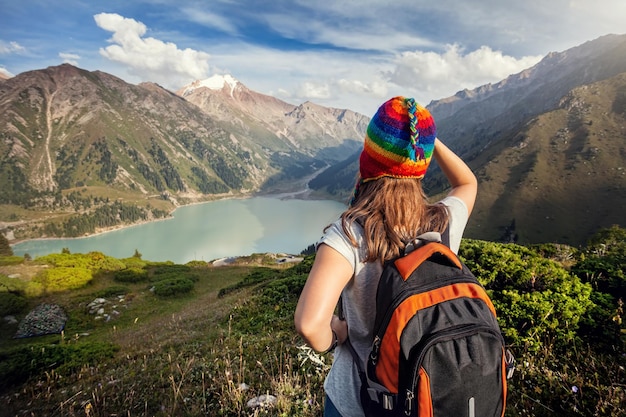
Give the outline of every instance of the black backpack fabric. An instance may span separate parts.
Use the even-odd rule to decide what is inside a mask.
[[[507,384],[507,373],[512,372],[514,361],[504,342],[493,305],[483,287],[469,270],[449,248],[440,242],[427,241],[408,254],[385,264],[378,288],[376,302],[376,319],[372,347],[366,364],[362,363],[348,340],[347,344],[358,366],[361,383],[361,402],[366,416],[476,417],[503,416],[506,404]]]

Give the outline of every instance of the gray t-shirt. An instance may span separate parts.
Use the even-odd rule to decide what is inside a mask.
[[[373,327],[375,319],[375,302],[377,287],[382,268],[379,262],[363,263],[366,253],[362,227],[355,222],[351,227],[351,232],[359,246],[354,248],[343,231],[340,218],[328,228],[318,244],[324,243],[341,253],[353,267],[354,275],[342,292],[344,316],[347,321],[350,341],[364,364],[373,340]],[[325,381],[324,390],[343,417],[364,417],[359,398],[360,379],[351,354],[346,347],[339,345],[335,351],[332,367]],[[449,224],[449,247],[457,254],[468,217],[468,209],[463,201],[455,197],[448,196],[440,202],[447,206],[450,215]]]

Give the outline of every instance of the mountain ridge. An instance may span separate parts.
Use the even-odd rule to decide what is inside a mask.
[[[560,53],[551,53],[536,65],[495,84],[462,91],[451,97],[432,102],[427,106],[436,120],[439,138],[464,159],[479,177],[479,190],[476,204],[467,228],[467,237],[498,241],[514,240],[523,243],[557,242],[581,245],[594,231],[617,224],[623,227],[626,221],[621,209],[626,203],[626,177],[622,174],[626,163],[625,83],[623,75],[626,71],[626,35],[609,35]],[[348,199],[354,185],[345,182],[341,188],[335,185],[341,181],[339,177],[358,170],[358,153],[334,169],[329,169],[309,185],[314,189],[330,191],[344,199]],[[430,196],[437,197],[446,192],[447,181],[434,162],[422,183]],[[544,154],[563,152],[555,143],[568,142],[566,157],[545,163]],[[584,210],[576,211],[578,194]],[[562,185],[557,194],[553,187],[555,182]],[[552,135],[539,134],[542,127]],[[604,141],[598,142],[597,137],[605,137]],[[603,165],[606,169],[598,169],[597,164]],[[585,166],[594,166],[585,172]],[[572,179],[580,179],[578,184]]]
[[[346,201],[352,191],[360,149],[369,118],[349,110],[328,108],[309,102],[294,105],[251,90],[229,74],[196,81],[173,93],[154,83],[129,84],[114,76],[100,71],[89,72],[67,64],[20,74],[0,83],[0,183],[5,191],[0,197],[0,219],[11,226],[52,209],[54,219],[89,211],[87,200],[105,206],[110,199],[133,202],[147,209],[171,210],[181,204],[240,195],[290,191],[313,173],[329,168],[308,183],[314,194]],[[468,236],[489,240],[518,240],[524,243],[550,241],[577,244],[610,221],[623,226],[624,176],[626,161],[625,127],[626,89],[626,35],[608,35],[563,52],[549,54],[536,65],[497,83],[459,92],[451,97],[432,102],[428,106],[437,121],[438,136],[468,163],[480,179],[478,201],[467,228]],[[446,182],[435,162],[424,181],[424,187],[433,197],[445,192]],[[42,234],[41,224],[28,232],[24,227],[15,233]],[[579,204],[582,210],[571,210]]]
[[[569,80],[560,89],[566,91],[575,86],[610,77],[626,70],[626,62],[618,59],[611,60],[609,56],[624,57],[626,35],[618,35],[610,34],[587,42],[562,52],[550,52],[537,64],[516,74],[512,74],[503,80],[493,84],[489,83],[471,90],[467,89],[462,90],[450,97],[431,101],[427,107],[438,120],[443,120],[467,105],[479,101],[483,101],[496,95],[504,89],[527,88],[526,92],[518,90],[524,96],[529,95],[555,79],[566,79],[565,75],[569,73],[575,73],[575,79]],[[549,107],[554,103],[554,98],[545,103]],[[537,78],[543,79],[545,83],[536,83]],[[535,110],[540,113],[543,107],[539,106]]]
[[[178,205],[277,189],[290,189],[294,180],[304,178],[337,158],[331,149],[355,149],[362,132],[339,121],[336,114],[348,114],[356,121],[365,117],[349,111],[307,106],[307,115],[294,115],[295,106],[251,91],[240,83],[227,92],[211,90],[207,98],[219,111],[209,112],[190,101],[154,83],[129,84],[114,76],[101,71],[88,71],[67,64],[26,72],[0,83],[0,183],[4,191],[0,197],[0,204],[4,204],[1,221],[15,229],[15,235],[44,237],[44,219],[29,231],[19,225],[24,218],[45,217],[42,212],[53,210],[52,219],[94,211],[93,201],[98,206],[108,205],[111,199],[126,201],[150,211],[155,208],[171,211]],[[258,116],[272,108],[275,120],[261,122]],[[310,141],[311,134],[325,140]]]
[[[324,107],[308,101],[298,105],[293,105],[271,96],[252,91],[231,76],[213,77],[207,80],[198,80],[178,90],[177,94],[228,125],[228,129],[249,129],[267,130],[277,137],[287,141],[302,152],[317,157],[317,152],[322,151],[322,158],[337,163],[340,159],[332,152],[323,152],[323,148],[333,148],[341,144],[336,141],[337,136],[352,140],[345,149],[353,151],[359,147],[367,125],[369,118],[349,110]],[[219,81],[223,80],[222,88],[219,88]]]

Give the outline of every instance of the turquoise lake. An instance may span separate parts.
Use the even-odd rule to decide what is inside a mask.
[[[60,253],[65,247],[72,253],[85,253],[97,251],[116,258],[131,257],[138,249],[144,260],[157,261],[170,261],[181,264],[194,260],[209,261],[224,257],[241,256],[265,252],[297,254],[320,238],[324,227],[336,219],[347,206],[337,201],[285,199],[266,197],[255,197],[244,199],[228,199],[181,207],[175,211],[172,218],[129,227],[88,237],[69,239],[39,239],[22,242],[13,246],[14,254],[20,256],[27,253],[33,258],[51,253]]]

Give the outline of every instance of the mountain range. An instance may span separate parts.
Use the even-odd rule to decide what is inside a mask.
[[[181,204],[252,193],[294,191],[308,184],[314,195],[346,200],[351,193],[357,170],[357,160],[369,118],[349,110],[323,107],[308,101],[297,106],[251,90],[231,76],[217,76],[194,82],[173,93],[152,82],[133,85],[102,71],[88,71],[67,64],[26,72],[0,82],[0,227],[20,238],[44,236],[42,225],[85,213],[114,199],[145,208],[170,210]],[[580,244],[599,228],[626,224],[623,211],[626,201],[626,35],[608,35],[566,51],[549,54],[535,66],[496,83],[461,92],[427,105],[437,121],[438,136],[470,164],[479,178],[479,197],[466,236],[489,240],[516,240],[521,243],[550,242]],[[433,197],[445,192],[446,182],[435,163],[423,183]]]
[[[493,85],[484,86],[470,92],[460,93],[465,97],[434,102],[429,105],[440,127],[439,134],[470,163],[478,175],[481,186],[477,204],[468,229],[469,234],[492,240],[501,237],[513,223],[522,242],[557,242],[581,244],[600,228],[626,224],[626,99],[626,35],[608,35],[563,52],[549,54],[535,66]]]
[[[489,240],[529,243],[553,242],[581,244],[598,229],[626,223],[626,74],[626,35],[608,35],[563,52],[549,54],[535,66],[496,83],[458,92],[454,96],[431,102],[427,106],[436,120],[438,136],[467,162],[480,179],[478,197],[465,236]],[[316,188],[337,190],[336,183],[358,168],[358,154],[349,160],[330,168],[312,182]],[[424,181],[425,188],[431,196],[444,192],[447,184],[437,165],[432,165]],[[351,185],[345,184],[337,193],[348,195]]]
[[[32,237],[45,234],[44,212],[49,222],[60,222],[68,216],[89,212],[114,200],[125,202],[147,209],[171,210],[178,205],[224,197],[247,195],[254,192],[291,191],[314,173],[356,151],[360,145],[368,119],[352,111],[326,108],[308,102],[296,106],[250,90],[232,77],[218,77],[184,87],[178,95],[152,83],[133,85],[109,74],[98,71],[91,72],[66,64],[23,73],[0,83],[0,204],[4,208],[0,218],[16,237]]]

